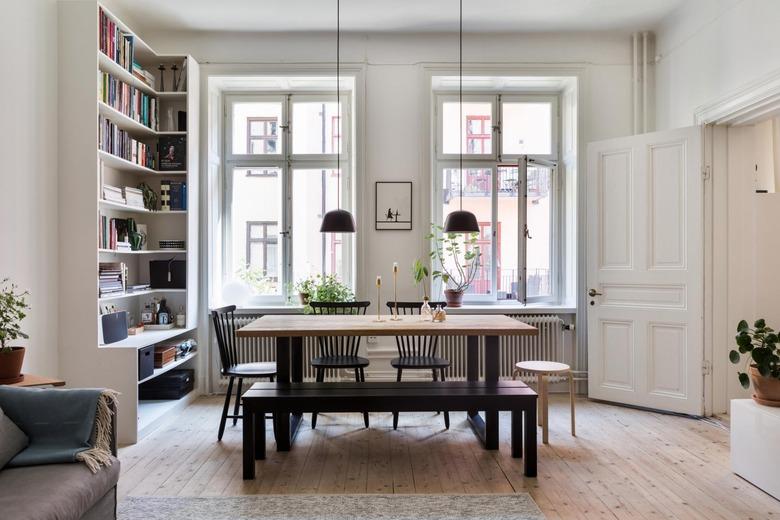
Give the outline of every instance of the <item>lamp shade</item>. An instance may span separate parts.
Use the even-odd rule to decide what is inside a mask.
[[[351,213],[342,209],[338,209],[336,210],[328,211],[324,216],[321,225],[320,232],[325,233],[355,233],[355,222]]]
[[[476,216],[471,212],[463,210],[457,210],[448,214],[444,226],[444,233],[479,233],[479,226]]]

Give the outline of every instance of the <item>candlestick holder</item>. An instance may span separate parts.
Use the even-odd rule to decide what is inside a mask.
[[[377,313],[376,322],[381,322],[385,321],[381,315],[381,276],[377,276],[376,280],[377,298]]]
[[[391,320],[394,321],[401,321],[401,318],[399,316],[398,310],[397,285],[397,280],[398,268],[397,264],[394,264],[393,269],[394,294],[393,304],[393,310]]]

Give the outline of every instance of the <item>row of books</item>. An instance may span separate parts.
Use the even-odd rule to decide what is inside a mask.
[[[158,107],[158,100],[142,91],[119,80],[107,73],[98,71],[99,100],[134,120],[154,130],[158,130],[159,126]]]
[[[127,187],[122,188],[105,184],[102,186],[102,195],[104,200],[126,205],[132,207],[144,209],[145,208],[143,195],[143,191],[137,188]]]
[[[134,61],[133,64],[133,68],[132,72],[133,76],[140,80],[153,89],[155,88],[155,79],[153,75],[148,71],[142,68],[138,63]]]
[[[187,211],[187,183],[183,181],[160,180],[160,191],[161,211]]]
[[[99,215],[99,228],[98,247],[101,249],[107,249],[125,252],[132,250],[130,242],[127,241],[127,220],[118,218],[110,218],[104,215]]]
[[[156,170],[157,161],[154,147],[146,144],[133,138],[125,131],[120,128],[110,120],[100,115],[99,124],[99,140],[98,145],[100,150],[107,152],[139,165]]]
[[[99,290],[100,297],[124,292],[126,287],[127,279],[127,266],[122,262],[100,262],[98,274]]]
[[[100,49],[101,51],[125,69],[132,73],[134,49],[134,42],[133,35],[122,30],[118,26],[101,8],[99,14]]]

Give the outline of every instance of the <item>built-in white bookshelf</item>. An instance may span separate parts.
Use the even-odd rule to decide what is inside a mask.
[[[177,409],[194,397],[195,391],[180,401],[138,401],[138,386],[177,368],[195,368],[196,351],[159,369],[139,381],[138,350],[172,340],[197,338],[198,293],[198,107],[199,65],[191,56],[158,54],[118,17],[96,1],[83,0],[60,4],[58,41],[60,188],[59,210],[60,258],[60,308],[58,317],[62,334],[61,375],[69,387],[110,387],[119,391],[118,430],[120,444],[135,443],[141,433],[149,431],[171,410]],[[134,323],[139,323],[146,304],[163,297],[174,315],[186,315],[184,325],[167,330],[147,330],[110,344],[100,344],[100,312],[127,311]],[[186,159],[182,168],[160,172],[159,154],[142,158],[150,161],[141,165],[141,155],[117,155],[100,146],[100,121],[108,120],[125,136],[143,144],[154,152],[161,139],[186,138]],[[154,287],[100,295],[98,269],[101,261],[125,264],[127,287],[150,285],[150,261],[186,261],[186,282],[183,287]],[[186,183],[186,206],[170,211],[130,205],[104,198],[104,186],[139,188],[142,182],[160,197],[161,182]],[[135,63],[155,77],[152,86],[101,50],[101,12],[133,41]],[[146,241],[139,250],[116,250],[106,246],[102,216],[122,223],[129,219],[146,231]],[[100,98],[104,74],[145,94],[144,111],[123,110],[120,105]],[[184,86],[173,92],[172,66],[176,64]],[[158,66],[166,66],[165,85],[160,84]],[[182,241],[183,248],[167,249],[168,241]],[[184,127],[179,127],[179,112],[186,112]]]

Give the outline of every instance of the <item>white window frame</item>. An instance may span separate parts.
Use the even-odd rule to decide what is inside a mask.
[[[524,196],[518,196],[518,230],[525,230],[526,223],[527,171],[522,169],[522,161],[551,168],[551,188],[552,192],[551,217],[551,295],[526,297],[526,239],[518,240],[518,260],[517,273],[522,275],[518,281],[517,299],[523,303],[558,303],[562,301],[561,271],[564,267],[560,257],[564,240],[561,213],[563,205],[561,199],[562,194],[558,160],[560,152],[560,100],[558,95],[526,93],[473,93],[463,94],[463,102],[491,102],[493,118],[492,145],[490,154],[463,154],[463,169],[479,168],[491,170],[491,214],[493,239],[491,243],[491,294],[464,294],[464,303],[500,303],[506,300],[498,300],[497,258],[498,250],[496,225],[498,218],[498,167],[503,166],[518,166],[518,181],[522,183]],[[502,102],[546,102],[551,104],[551,154],[502,154]],[[434,153],[432,199],[435,203],[432,209],[432,221],[439,226],[443,225],[441,206],[443,195],[443,170],[460,167],[460,154],[443,154],[443,102],[458,102],[460,96],[447,92],[434,92],[434,111],[432,115],[436,138]],[[432,294],[440,293],[443,288],[441,282],[433,282]]]
[[[249,304],[284,304],[293,296],[288,288],[297,281],[293,279],[293,242],[292,238],[293,218],[292,204],[293,198],[293,174],[294,170],[336,169],[338,154],[294,154],[292,148],[292,113],[295,102],[334,102],[335,96],[334,92],[286,91],[269,93],[225,93],[223,111],[225,119],[223,139],[225,152],[222,167],[223,173],[221,186],[223,202],[222,235],[224,242],[222,248],[222,283],[234,277],[232,251],[232,205],[233,171],[237,169],[259,169],[266,168],[279,170],[282,187],[282,197],[278,247],[283,260],[279,274],[281,287],[280,295],[255,295]],[[232,147],[233,121],[232,104],[241,102],[280,102],[282,107],[279,129],[280,145],[278,154],[235,154]],[[354,169],[352,120],[353,116],[353,96],[351,92],[342,92],[340,96],[341,110],[340,199],[342,209],[352,210],[351,206]],[[343,282],[351,286],[355,278],[354,237],[350,234],[342,234],[342,255],[345,270]]]

